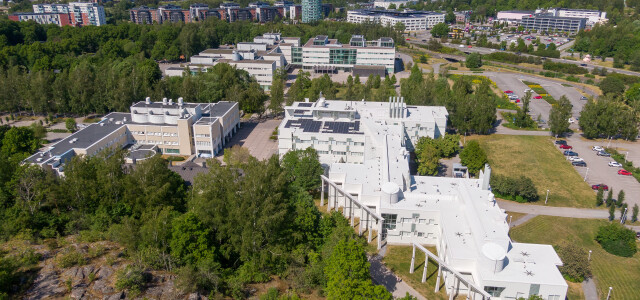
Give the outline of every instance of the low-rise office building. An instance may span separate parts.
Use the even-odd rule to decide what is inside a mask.
[[[299,63],[305,70],[322,70],[322,72],[340,70],[351,72],[355,66],[383,66],[389,74],[394,73],[395,57],[395,44],[392,38],[383,38],[373,41],[366,41],[362,35],[353,35],[348,44],[343,44],[335,39],[330,39],[326,36],[317,36],[309,40],[305,45],[300,48],[293,48],[294,63],[297,63],[295,56],[301,54],[301,60]]]
[[[27,158],[24,162],[35,164],[55,170],[59,174],[63,175],[65,162],[77,155],[95,155],[107,148],[119,148],[130,147],[135,151],[146,150],[142,153],[151,153],[155,150],[167,155],[190,155],[194,154],[204,157],[210,157],[218,153],[239,127],[239,111],[238,104],[234,102],[202,103],[188,103],[179,98],[177,102],[166,98],[159,102],[152,102],[148,96],[144,101],[134,103],[130,108],[130,113],[115,112],[108,114],[98,123],[89,125],[56,143]],[[137,159],[145,158],[138,155]]]
[[[547,32],[555,31],[564,32],[575,34],[581,30],[585,29],[587,20],[586,18],[560,17],[549,14],[533,14],[535,15],[523,16],[521,24],[525,29],[542,31]]]
[[[374,10],[360,9],[362,10],[351,10],[347,12],[347,20],[348,22],[360,24],[365,23],[371,23],[380,24],[384,26],[393,26],[397,23],[403,23],[405,26],[405,31],[421,31],[430,29],[437,24],[445,22],[445,14],[436,12],[414,11]]]
[[[522,23],[522,18],[525,16],[529,16],[534,14],[534,11],[520,11],[513,10],[509,11],[502,11],[498,12],[495,21],[498,22],[506,22],[510,24],[511,25],[518,25]]]
[[[548,9],[537,9],[535,13],[544,13],[559,17],[580,18],[585,18],[588,26],[592,26],[596,24],[602,24],[607,22],[606,13],[598,10],[580,9],[554,8]]]
[[[407,106],[400,98],[393,98],[387,103],[359,101],[338,101],[326,100],[321,96],[317,102],[297,102],[285,108],[285,117],[278,128],[279,154],[284,155],[287,151],[312,147],[318,152],[320,160],[326,170],[322,177],[321,202],[323,207],[326,190],[328,210],[342,208],[342,213],[352,221],[359,216],[358,232],[368,231],[370,241],[372,230],[377,230],[378,245],[393,244],[435,246],[437,253],[433,255],[439,265],[437,271],[431,270],[437,278],[436,291],[442,284],[450,295],[467,295],[472,299],[517,299],[536,294],[544,299],[565,300],[568,286],[558,269],[562,262],[551,245],[519,243],[510,240],[507,216],[499,206],[490,190],[491,168],[487,165],[477,178],[464,178],[419,176],[411,174],[409,152],[417,139],[422,136],[437,137],[444,135],[448,114],[444,107]]]
[[[402,4],[402,6],[406,6],[409,4],[415,3],[415,1],[405,0],[377,0],[373,2],[373,7],[385,9],[385,10],[390,8],[389,7],[393,4],[397,10],[398,9],[399,9]]]

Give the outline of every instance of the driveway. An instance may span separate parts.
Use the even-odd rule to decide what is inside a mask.
[[[261,121],[251,120],[246,122],[242,122],[241,127],[238,131],[224,147],[227,148],[237,145],[247,148],[252,156],[256,157],[259,160],[264,160],[270,158],[272,155],[277,153],[278,145],[277,140],[270,139],[271,134],[275,129],[280,124],[281,120],[270,119]],[[219,153],[222,155],[223,151]]]
[[[568,144],[574,147],[573,151],[577,152],[582,159],[586,162],[588,167],[575,167],[578,172],[583,178],[586,176],[586,180],[590,185],[603,183],[609,186],[610,190],[613,187],[614,199],[617,198],[617,195],[620,190],[625,190],[625,201],[631,209],[634,203],[640,205],[640,183],[632,176],[617,175],[617,171],[622,168],[613,167],[609,167],[608,164],[613,158],[597,156],[596,152],[590,149],[596,145],[606,147],[607,143],[601,143],[597,141],[592,141],[584,139],[577,134],[568,138]],[[633,144],[634,147],[627,148],[638,148],[638,143]]]

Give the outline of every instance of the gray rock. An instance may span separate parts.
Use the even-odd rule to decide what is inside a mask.
[[[57,272],[54,271],[53,265],[47,264],[41,269],[36,277],[32,286],[27,292],[26,299],[33,299],[54,298],[58,296],[61,296],[66,293],[67,290],[62,284],[60,277]]]
[[[94,282],[92,286],[92,290],[97,293],[105,294],[109,294],[113,293],[114,289],[114,288],[110,286],[108,281],[105,279],[99,279]]]
[[[72,289],[70,297],[73,299],[83,299],[83,295],[84,297],[86,293],[86,286],[82,285],[78,285],[80,286],[75,287]]]
[[[124,299],[125,297],[125,296],[124,292],[119,292],[110,296],[105,296],[104,295],[103,300],[115,300]]]
[[[114,272],[113,268],[112,268],[109,266],[102,266],[97,270],[96,274],[96,278],[101,279],[106,279],[110,277]]]

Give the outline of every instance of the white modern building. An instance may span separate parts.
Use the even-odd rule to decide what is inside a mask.
[[[299,102],[285,108],[285,118],[279,127],[279,154],[283,155],[290,150],[311,147],[317,150],[326,171],[322,178],[322,206],[327,192],[327,210],[342,208],[343,214],[352,221],[359,217],[358,232],[368,231],[370,241],[372,231],[376,230],[378,243],[413,245],[431,254],[438,262],[436,291],[443,284],[448,294],[469,295],[471,299],[516,299],[536,294],[545,299],[558,300],[565,299],[568,286],[558,269],[562,262],[551,245],[516,243],[509,238],[509,227],[504,210],[499,207],[489,187],[491,168],[487,165],[477,179],[421,176],[411,175],[409,168],[410,159],[409,150],[420,136],[438,137],[444,134],[448,113],[444,107],[423,107],[406,105],[401,98],[392,98],[389,103],[354,101],[331,101],[321,97],[315,102]],[[422,246],[433,246],[438,250],[435,255]],[[425,267],[423,278],[428,273]]]
[[[389,6],[391,6],[391,4],[394,4],[396,9],[398,9],[401,5],[403,6],[407,6],[408,4],[415,3],[415,1],[399,0],[377,0],[379,1],[374,1],[374,5],[373,6],[377,8],[389,9]]]
[[[132,105],[129,113],[119,112],[113,112],[107,115],[98,123],[89,125],[74,133],[68,137],[40,151],[26,159],[24,163],[30,163],[54,170],[59,174],[64,175],[64,167],[66,162],[76,155],[88,155],[92,156],[107,148],[129,148],[136,159],[145,159],[147,154],[151,155],[157,152],[169,155],[176,155],[210,157],[218,153],[236,131],[239,126],[240,117],[238,103],[232,102],[204,103],[186,103],[180,97],[176,103],[171,99],[164,98],[161,102],[152,102],[148,96],[144,101],[137,102]]]
[[[387,73],[393,73],[395,64],[395,44],[392,38],[383,38],[373,41],[366,41],[362,35],[353,35],[348,44],[342,44],[336,39],[329,39],[328,36],[321,35],[310,39],[301,49],[294,49],[294,56],[299,53],[301,54],[301,59],[299,63],[305,70],[325,71],[332,72],[336,70],[352,71],[355,66],[379,66],[384,68]]]
[[[532,15],[535,13],[532,11],[517,11],[511,10],[513,11],[502,11],[498,12],[495,21],[498,22],[506,22],[510,24],[511,25],[517,25],[521,24],[522,20],[523,17]]]
[[[535,13],[546,13],[556,17],[575,18],[582,18],[587,19],[586,23],[588,26],[592,26],[596,24],[605,24],[608,20],[606,17],[606,12],[602,12],[597,10],[579,9],[557,8],[551,8],[549,9],[537,9]]]
[[[371,23],[380,24],[384,26],[393,26],[399,22],[403,23],[405,26],[405,31],[421,31],[430,29],[437,24],[445,22],[445,14],[437,12],[413,11],[373,10],[351,10],[347,12],[347,20],[348,22],[360,24],[365,23]]]

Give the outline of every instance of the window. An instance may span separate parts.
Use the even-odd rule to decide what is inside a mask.
[[[382,214],[382,218],[384,219],[382,226],[383,224],[383,229],[396,230],[397,214]]]
[[[419,219],[418,223],[421,224],[425,224],[426,220],[427,219]]]
[[[548,300],[561,300],[560,297],[560,295],[550,295],[548,298]]]
[[[402,223],[412,223],[413,219],[409,218],[402,218]]]
[[[538,295],[540,290],[540,284],[531,284],[530,286],[529,295]]]
[[[424,233],[422,232],[418,232],[417,235],[419,237],[424,237]]]
[[[501,287],[485,286],[484,290],[493,297],[500,297],[501,293],[504,291],[505,287]]]

